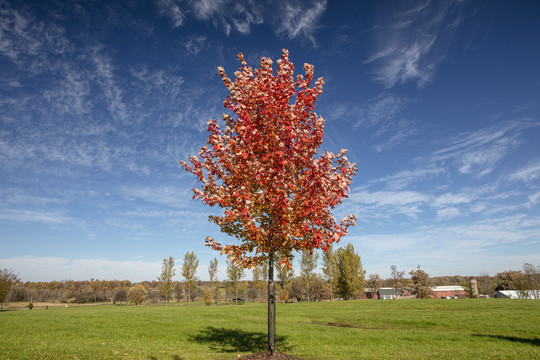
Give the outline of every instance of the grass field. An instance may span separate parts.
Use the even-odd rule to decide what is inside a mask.
[[[453,300],[432,300],[375,301],[354,301],[288,304],[277,304],[277,350],[306,359],[540,359],[540,300],[475,299]],[[237,355],[263,351],[266,341],[266,304],[227,305],[207,307],[203,305],[195,304],[190,307],[184,305],[154,306],[120,306],[110,305],[72,308],[55,308],[27,311],[5,311],[0,314],[0,359],[167,359],[176,360],[199,359],[236,359]]]

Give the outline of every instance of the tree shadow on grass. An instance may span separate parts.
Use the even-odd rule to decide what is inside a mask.
[[[250,332],[237,329],[231,329],[211,327],[207,327],[198,334],[191,336],[189,340],[195,342],[202,344],[208,344],[211,349],[220,352],[243,352],[252,353],[265,351],[267,347],[268,337],[266,333],[258,332]],[[276,347],[281,351],[291,351],[291,346],[286,344],[287,336],[276,336]]]
[[[524,338],[509,336],[496,335],[480,334],[475,334],[472,336],[480,337],[493,338],[491,339],[504,340],[514,342],[533,345],[534,346],[540,346],[540,338],[533,338],[535,339],[528,338]]]

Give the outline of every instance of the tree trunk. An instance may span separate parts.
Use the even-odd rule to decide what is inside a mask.
[[[274,258],[272,254],[269,259],[268,278],[268,350],[272,356],[275,352],[275,308],[275,295],[274,272],[274,268],[273,263]]]

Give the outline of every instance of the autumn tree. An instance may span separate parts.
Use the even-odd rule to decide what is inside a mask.
[[[185,255],[184,262],[182,268],[182,275],[185,280],[185,289],[187,292],[188,303],[190,307],[192,293],[195,288],[196,283],[197,279],[196,275],[199,262],[196,255],[192,252],[187,252]]]
[[[327,282],[328,291],[330,296],[330,300],[332,301],[335,290],[337,286],[337,283],[339,272],[337,265],[337,257],[335,252],[333,246],[329,246],[323,254],[322,258],[323,266],[322,268],[323,274]]]
[[[348,299],[356,299],[364,289],[365,281],[365,271],[362,266],[360,256],[355,252],[352,244],[348,244],[346,247],[337,249],[337,264],[339,273],[338,277],[337,286],[338,291],[341,297]]]
[[[128,296],[131,302],[132,302],[136,305],[139,305],[146,299],[148,291],[147,290],[143,285],[138,284],[133,286],[128,290]]]
[[[508,270],[500,273],[497,273],[495,281],[496,285],[495,291],[505,290],[519,290],[523,288],[523,275],[521,271]]]
[[[357,165],[348,161],[345,149],[336,154],[329,152],[317,155],[323,140],[324,120],[313,112],[316,100],[322,92],[324,81],[320,77],[313,85],[314,66],[304,64],[304,75],[294,76],[294,69],[287,50],[283,50],[274,74],[271,58],[261,58],[258,70],[248,66],[242,54],[237,55],[242,66],[235,72],[236,80],[231,80],[220,66],[217,71],[229,93],[223,104],[231,113],[223,114],[223,130],[215,119],[208,122],[209,138],[197,156],[191,156],[189,164],[181,160],[182,167],[195,175],[202,187],[193,189],[195,198],[210,206],[218,206],[224,209],[223,214],[210,216],[210,220],[219,226],[222,232],[237,239],[227,246],[207,236],[207,245],[249,268],[267,262],[269,266],[268,283],[268,347],[271,354],[275,352],[275,319],[274,262],[277,255],[281,256],[280,268],[290,266],[293,251],[323,249],[340,240],[357,219],[352,214],[338,221],[331,212],[347,195]]]
[[[12,286],[20,281],[17,275],[5,268],[2,269],[0,269],[0,311],[4,310],[3,309],[3,305]]]
[[[158,279],[160,283],[160,292],[161,298],[165,300],[167,307],[168,303],[172,296],[173,285],[173,278],[175,274],[174,263],[174,259],[170,256],[169,259],[163,259],[162,272]]]
[[[411,286],[413,290],[414,294],[416,294],[417,298],[423,299],[430,297],[433,293],[431,289],[432,283],[427,273],[420,269],[416,270],[413,270],[408,273],[411,275]]]
[[[319,255],[318,253],[312,251],[308,251],[304,250],[301,257],[300,262],[301,277],[306,289],[307,301],[310,302],[310,296],[312,292],[312,288],[315,281],[317,275],[315,272]]]
[[[215,294],[217,289],[218,283],[217,279],[218,266],[218,262],[217,258],[214,258],[214,259],[210,261],[210,266],[209,264],[208,270],[210,281],[210,288],[211,300],[213,304],[214,302]]]

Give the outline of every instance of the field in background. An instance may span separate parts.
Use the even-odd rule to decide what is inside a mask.
[[[481,299],[433,300],[377,301],[350,301],[288,304],[277,304],[277,349],[305,359],[489,359],[540,359],[540,300]],[[236,359],[238,354],[246,354],[263,351],[266,340],[266,304],[222,305],[208,307],[198,303],[191,306],[172,304],[168,306],[119,306],[111,305],[0,312],[0,359],[167,359],[176,360],[199,359]]]

